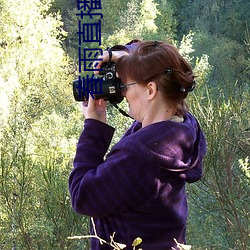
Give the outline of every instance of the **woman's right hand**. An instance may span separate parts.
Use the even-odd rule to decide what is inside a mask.
[[[110,61],[109,60],[109,52],[104,50],[103,55],[102,55],[97,58],[98,60],[94,62],[94,69],[96,69],[98,70],[94,71],[95,74],[99,74],[99,70],[98,69],[100,69],[102,64],[102,63]],[[120,50],[122,51],[112,51],[112,55],[111,60],[112,62],[116,62],[120,57],[128,55],[128,52],[124,51]]]
[[[81,106],[82,112],[86,119],[93,119],[98,120],[102,122],[106,123],[106,101],[102,99],[97,99],[99,100],[94,99],[89,93],[89,97],[88,101],[85,101],[81,103]]]

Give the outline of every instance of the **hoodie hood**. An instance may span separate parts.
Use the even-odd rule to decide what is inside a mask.
[[[139,157],[142,161],[147,160],[147,163],[166,170],[172,172],[180,178],[185,180],[190,183],[199,180],[202,176],[202,164],[204,156],[206,153],[206,140],[204,134],[200,128],[199,124],[195,118],[189,113],[184,116],[184,121],[181,123],[169,120],[164,121],[152,124],[144,128],[141,128],[141,123],[135,122],[131,128],[127,132],[117,146],[129,151],[131,151]]]

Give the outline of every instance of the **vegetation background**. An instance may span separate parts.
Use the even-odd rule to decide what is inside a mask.
[[[83,127],[83,120],[78,104],[73,99],[71,82],[78,75],[78,29],[77,0],[0,0],[0,249],[88,249],[88,240],[81,241],[69,240],[68,236],[88,234],[89,219],[75,214],[71,208],[67,183],[78,137]],[[196,184],[187,187],[190,211],[187,235],[188,244],[192,245],[192,249],[231,249],[244,250],[249,249],[250,208],[249,204],[250,178],[249,160],[250,154],[250,96],[249,73],[250,61],[249,0],[118,0],[114,1],[102,0],[102,10],[96,11],[103,14],[102,25],[102,49],[117,44],[124,44],[135,38],[169,41],[179,47],[181,52],[192,64],[196,72],[198,85],[195,91],[189,98],[190,109],[196,115],[206,134],[208,142],[208,151],[204,166],[204,178]],[[130,122],[110,106],[108,122],[117,128],[113,143],[117,141]],[[97,47],[97,44],[85,43],[83,47]],[[94,21],[86,16],[86,23]]]

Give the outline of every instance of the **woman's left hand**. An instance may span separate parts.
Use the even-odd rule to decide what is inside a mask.
[[[89,100],[87,101],[82,102],[82,112],[86,119],[89,119],[87,118],[98,120],[102,122],[106,123],[106,101],[102,99],[97,100],[95,99],[90,95],[89,96]]]
[[[97,58],[98,60],[93,63],[94,66],[95,64],[94,69],[95,69],[94,74],[99,74],[100,72],[101,67],[102,63],[107,62],[108,62],[110,58],[109,59],[109,54],[106,50],[105,52],[104,50],[103,55],[102,55]],[[123,56],[127,56],[128,54],[128,52],[126,51],[112,51],[112,55],[111,60],[112,62],[116,62],[119,58]]]

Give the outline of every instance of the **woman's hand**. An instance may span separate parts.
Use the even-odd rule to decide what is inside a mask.
[[[98,120],[102,122],[106,123],[106,101],[102,99],[97,100],[95,99],[89,94],[89,100],[81,103],[82,107],[81,106],[83,114],[84,115],[87,120],[88,118]]]
[[[109,55],[108,51],[104,51],[102,55],[97,58],[98,60],[99,61],[95,61],[94,64],[93,63],[95,69],[97,69],[96,71],[94,71],[95,74],[99,74],[99,70],[97,70],[100,69],[102,64],[102,63],[110,61],[109,60]],[[112,62],[116,62],[120,57],[125,56],[129,54],[128,52],[124,51],[120,50],[122,51],[112,51],[112,55],[111,60]]]

